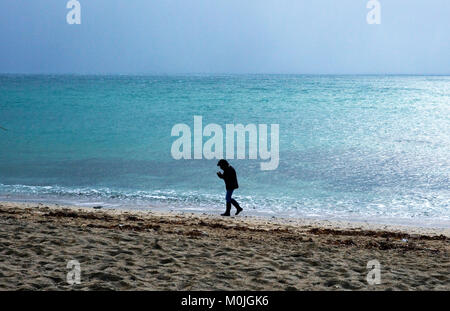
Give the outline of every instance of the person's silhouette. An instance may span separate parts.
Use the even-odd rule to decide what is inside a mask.
[[[223,159],[220,159],[217,165],[223,170],[223,173],[217,172],[218,177],[224,180],[226,187],[226,212],[220,215],[225,216],[230,216],[231,204],[237,209],[235,215],[238,215],[243,209],[239,205],[237,201],[232,198],[233,191],[239,187],[238,184],[236,172],[233,167],[229,165],[227,161]]]

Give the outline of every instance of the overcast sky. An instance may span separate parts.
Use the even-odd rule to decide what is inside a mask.
[[[66,21],[68,0],[0,0],[0,73],[121,73],[125,74],[192,73],[298,73],[303,74],[326,73],[349,73],[450,74],[450,0],[378,0],[381,5],[381,25],[369,25],[366,20],[368,0],[81,0],[81,25],[69,25]]]

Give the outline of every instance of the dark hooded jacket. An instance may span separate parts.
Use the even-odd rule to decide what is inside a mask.
[[[229,166],[224,170],[223,177],[226,187],[226,190],[233,190],[238,188],[239,187],[238,184],[236,172],[232,166]]]

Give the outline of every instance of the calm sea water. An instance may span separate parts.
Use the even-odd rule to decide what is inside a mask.
[[[440,76],[306,76],[288,75],[92,76],[48,76],[0,75],[0,125],[9,131],[0,130],[0,200],[34,200],[114,207],[130,206],[143,209],[150,206],[217,213],[224,210],[224,184],[216,175],[216,160],[174,160],[170,152],[173,141],[171,130],[176,123],[185,123],[193,128],[193,115],[203,116],[203,123],[217,123],[224,128],[227,123],[280,124],[280,165],[275,171],[260,171],[259,160],[230,160],[237,171],[240,185],[236,197],[248,213],[258,214],[355,220],[450,227],[450,77]]]

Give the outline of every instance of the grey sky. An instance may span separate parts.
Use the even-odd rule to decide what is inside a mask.
[[[368,0],[80,0],[82,25],[70,25],[66,24],[66,0],[1,0],[0,5],[0,72],[17,73],[244,73],[392,73],[419,74],[450,74],[450,0],[381,0],[381,25],[369,25],[366,21]]]

